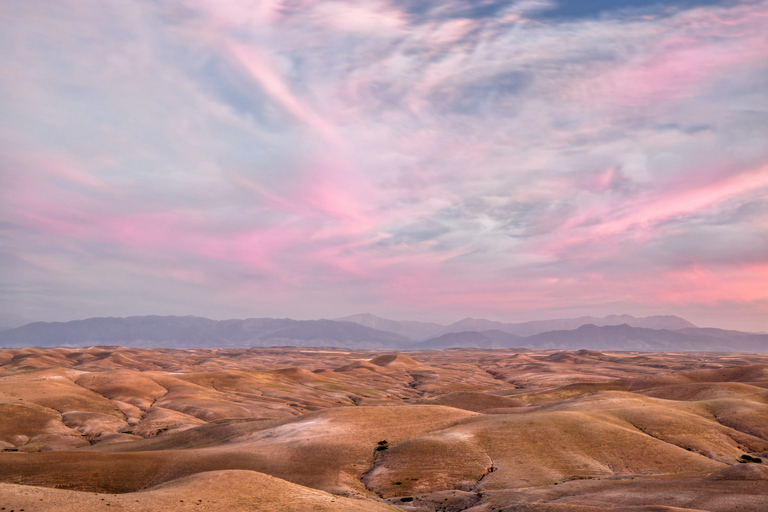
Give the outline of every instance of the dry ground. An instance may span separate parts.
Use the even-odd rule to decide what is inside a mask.
[[[154,350],[95,347],[87,349],[34,349],[0,350],[0,510],[11,512],[106,510],[423,511],[703,511],[768,511],[768,355],[717,353],[629,353],[462,349],[401,354],[331,349]]]

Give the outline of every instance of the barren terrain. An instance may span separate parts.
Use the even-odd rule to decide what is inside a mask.
[[[580,511],[639,510],[768,511],[768,355],[729,353],[654,353],[459,349],[396,353],[365,350],[289,348],[154,350],[102,346],[82,349],[55,348],[0,350],[0,509],[7,511],[157,510],[372,511]]]

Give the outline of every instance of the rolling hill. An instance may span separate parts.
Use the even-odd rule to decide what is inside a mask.
[[[642,353],[549,350],[467,349],[400,352],[323,348],[230,348],[174,350],[112,347],[29,348],[0,351],[0,507],[9,510],[119,510],[134,511],[251,510],[283,512],[310,510],[432,512],[590,511],[661,510],[723,512],[765,510],[768,504],[768,355],[724,353]]]

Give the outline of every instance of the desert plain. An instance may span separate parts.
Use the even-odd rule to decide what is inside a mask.
[[[0,350],[0,510],[5,512],[68,511],[460,511],[483,512],[518,511],[768,511],[768,355],[739,353],[659,353],[486,349],[458,349],[394,353],[366,350],[290,348],[155,350],[100,346],[80,349],[57,348]]]

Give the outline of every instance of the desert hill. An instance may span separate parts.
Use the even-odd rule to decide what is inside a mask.
[[[259,472],[240,470],[225,470],[198,473],[139,491],[121,494],[76,492],[58,489],[7,484],[0,484],[0,497],[7,510],[54,510],[64,512],[128,510],[138,512],[154,512],[158,510],[173,512],[212,510],[271,512],[277,510],[288,512],[303,512],[311,510],[321,512],[394,512],[400,509],[385,504],[342,497],[298,485]]]
[[[768,356],[732,353],[638,353],[548,350],[463,349],[390,352],[339,349],[281,348],[158,350],[101,346],[81,349],[65,348],[0,350],[0,507],[10,509],[103,510],[395,510],[492,512],[502,510],[665,510],[731,511],[737,503],[756,511],[768,508],[768,428]]]

